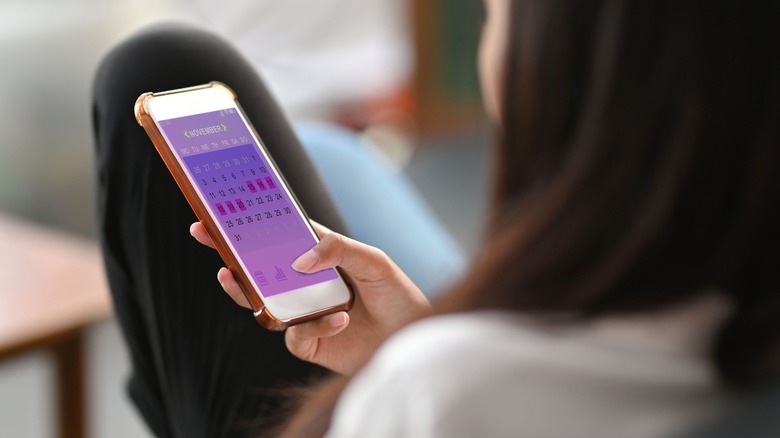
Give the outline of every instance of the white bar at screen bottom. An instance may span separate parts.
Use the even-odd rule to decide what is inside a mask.
[[[349,290],[341,277],[335,279],[279,294],[263,298],[264,303],[269,312],[276,318],[283,321],[313,313],[346,303],[350,299]]]

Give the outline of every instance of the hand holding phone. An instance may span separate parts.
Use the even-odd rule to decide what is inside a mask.
[[[254,312],[257,320],[268,329],[283,330],[292,325],[330,313],[348,310],[353,302],[353,293],[335,268],[309,274],[300,273],[289,267],[293,261],[316,244],[318,239],[303,210],[236,100],[235,94],[224,84],[211,83],[206,85],[157,93],[145,93],[138,98],[135,107],[136,118],[146,131],[192,208],[212,239],[213,243]]]
[[[339,267],[349,279],[357,294],[354,306],[348,314],[341,312],[332,314],[291,327],[285,334],[287,347],[293,354],[301,359],[315,363],[342,374],[352,374],[365,362],[379,345],[398,328],[431,312],[431,307],[424,295],[385,253],[378,249],[337,234],[314,222],[313,226],[321,238],[320,242],[308,252],[300,256],[293,265],[307,273]],[[219,276],[220,282],[225,290],[240,306],[251,307],[229,270],[221,270]],[[191,228],[192,235],[201,243],[213,248],[213,244],[205,228],[197,222]]]

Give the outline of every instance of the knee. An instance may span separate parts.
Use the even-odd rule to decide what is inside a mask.
[[[193,68],[193,60],[209,51],[231,50],[228,45],[213,34],[193,26],[180,23],[161,23],[143,29],[117,45],[103,58],[96,72],[93,82],[93,101],[98,105],[103,101],[126,104],[133,101],[142,93],[148,91],[157,91],[194,85],[194,81],[207,82],[212,79],[199,79]]]

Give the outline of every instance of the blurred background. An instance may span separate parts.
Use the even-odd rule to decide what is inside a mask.
[[[0,98],[3,110],[0,127],[0,231],[4,239],[0,270],[0,403],[0,436],[29,437],[69,436],[122,437],[149,436],[123,390],[129,364],[121,336],[107,309],[102,280],[85,280],[101,274],[94,246],[94,231],[90,84],[100,59],[113,45],[145,25],[162,20],[185,20],[213,30],[233,41],[260,70],[292,119],[323,119],[353,129],[369,140],[366,146],[408,177],[466,251],[473,251],[479,239],[486,202],[490,131],[481,107],[476,69],[476,52],[483,11],[480,0],[343,0],[251,1],[222,4],[208,0],[0,0],[0,15],[5,19],[0,31]],[[66,321],[50,322],[64,315],[69,302],[76,315]],[[311,72],[326,63],[331,67],[314,82]],[[344,79],[358,70],[363,83]],[[47,310],[55,316],[32,316],[39,310]],[[33,272],[22,282],[20,272]],[[72,419],[84,415],[83,426]],[[45,275],[61,275],[46,282]]]

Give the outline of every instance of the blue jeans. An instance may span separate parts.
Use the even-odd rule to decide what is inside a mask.
[[[318,122],[305,122],[296,124],[297,133],[331,195],[338,210],[355,239],[379,248],[386,252],[430,299],[460,278],[465,268],[467,259],[464,252],[440,222],[426,202],[407,178],[393,169],[362,144],[362,140],[354,133],[329,124]]]

